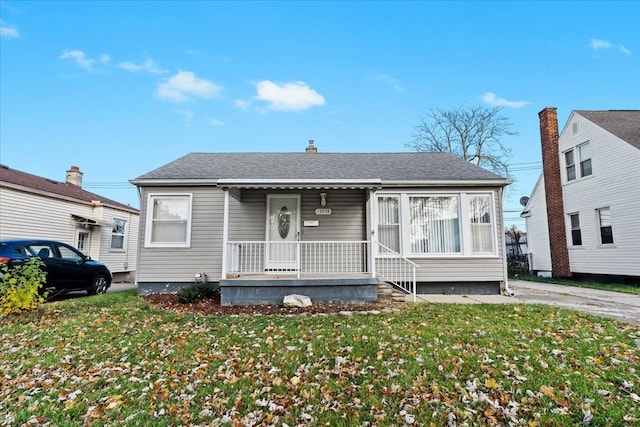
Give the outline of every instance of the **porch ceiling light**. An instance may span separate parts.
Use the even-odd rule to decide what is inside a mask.
[[[326,202],[327,194],[328,193],[322,192],[320,194],[320,203],[322,207],[326,206]]]

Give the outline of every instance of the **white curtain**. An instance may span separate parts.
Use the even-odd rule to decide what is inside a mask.
[[[469,196],[470,217],[472,238],[472,251],[475,253],[493,253],[493,243],[491,217],[491,211],[490,196],[485,195],[479,196]]]
[[[189,198],[181,196],[164,196],[153,198],[153,205],[152,228],[151,241],[155,243],[186,242],[187,236],[188,215],[189,205]]]
[[[458,196],[453,196],[437,197],[410,197],[411,235],[411,253],[455,253],[460,252],[459,211]]]
[[[399,205],[398,197],[392,196],[394,197],[378,197],[378,242],[396,252],[400,253],[400,245],[399,241],[400,235],[399,212],[398,204]]]

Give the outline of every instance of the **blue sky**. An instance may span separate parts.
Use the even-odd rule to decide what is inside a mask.
[[[427,108],[452,109],[461,106],[500,105],[519,135],[502,139],[513,150],[512,169],[516,179],[506,204],[506,224],[525,225],[518,217],[520,196],[530,194],[541,168],[540,140],[537,113],[546,106],[556,106],[561,127],[573,109],[640,109],[640,2],[222,2],[132,1],[0,1],[0,162],[12,168],[61,181],[72,164],[84,171],[84,188],[138,208],[137,193],[128,181],[190,152],[303,151],[311,138],[321,152],[403,152],[414,133],[414,127]]]

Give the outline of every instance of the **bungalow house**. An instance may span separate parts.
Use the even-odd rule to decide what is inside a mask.
[[[61,182],[12,169],[4,165],[0,165],[0,239],[29,238],[38,238],[62,241],[76,247],[83,253],[108,265],[114,277],[114,281],[125,281],[133,279],[137,257],[139,213],[137,209],[82,189],[82,172],[74,165],[66,173],[66,182]]]
[[[543,162],[543,171],[521,215],[526,219],[531,271],[542,276],[567,277],[633,283],[640,283],[640,174],[640,110],[573,111],[560,134],[559,132],[556,109],[549,107],[539,112]]]
[[[502,216],[503,189],[510,181],[447,153],[319,153],[312,140],[304,153],[192,153],[130,181],[139,187],[142,216],[137,276],[139,294],[172,292],[198,281],[216,282],[220,287],[222,304],[282,303],[283,296],[291,293],[309,295],[314,301],[335,302],[377,301],[377,283],[387,281],[409,293],[499,293],[506,280]]]

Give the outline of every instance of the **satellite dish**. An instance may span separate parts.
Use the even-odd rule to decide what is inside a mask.
[[[525,207],[529,200],[529,197],[527,196],[523,196],[519,199],[519,202],[523,207],[524,205]]]

